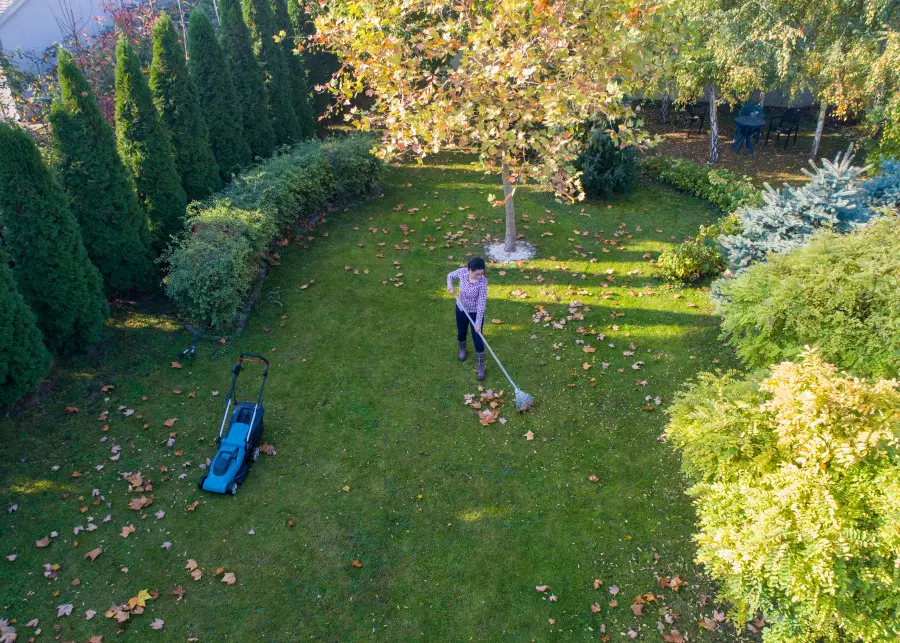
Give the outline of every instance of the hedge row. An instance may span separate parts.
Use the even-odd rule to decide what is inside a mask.
[[[234,324],[251,291],[268,247],[289,226],[305,219],[332,203],[352,200],[380,189],[384,170],[383,163],[371,154],[372,138],[363,134],[319,141],[309,141],[283,149],[272,157],[244,172],[223,190],[204,202],[189,206],[186,229],[178,236],[164,256],[169,266],[164,282],[167,294],[173,299],[183,315],[193,323],[222,330]]]
[[[665,156],[654,156],[644,159],[643,167],[651,177],[711,202],[727,213],[731,213],[742,207],[752,206],[761,203],[760,189],[754,187],[748,177],[741,178],[725,169],[717,169],[707,164],[699,165],[687,160]]]

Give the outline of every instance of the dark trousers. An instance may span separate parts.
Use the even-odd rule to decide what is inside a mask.
[[[462,342],[466,341],[467,334],[470,323],[465,313],[456,305],[456,320],[458,332],[458,341]],[[484,352],[484,343],[479,333],[475,333],[474,326],[471,332],[476,352]],[[473,321],[478,317],[476,312],[469,313]]]

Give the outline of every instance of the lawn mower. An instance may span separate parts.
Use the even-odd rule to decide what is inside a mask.
[[[243,483],[249,471],[251,464],[258,459],[260,452],[259,445],[262,437],[264,411],[262,400],[269,364],[265,358],[255,354],[243,353],[233,367],[233,378],[230,390],[226,399],[226,408],[216,443],[219,449],[211,462],[207,474],[201,477],[198,484],[199,488],[210,492],[236,494],[239,485]],[[264,368],[257,402],[235,402],[232,410],[236,384],[244,362],[264,363]]]

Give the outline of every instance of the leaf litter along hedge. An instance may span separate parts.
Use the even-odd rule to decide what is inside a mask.
[[[373,139],[366,135],[351,135],[322,141],[311,141],[284,148],[269,159],[245,171],[224,189],[204,202],[190,205],[185,229],[175,240],[163,257],[169,268],[164,282],[167,294],[174,300],[182,315],[195,324],[223,329],[234,324],[251,291],[267,248],[287,227],[309,217],[332,203],[353,200],[380,189],[384,173],[384,164],[371,153]]]

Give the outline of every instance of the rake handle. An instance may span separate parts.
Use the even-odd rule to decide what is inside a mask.
[[[515,390],[519,390],[506,370],[482,333],[479,333],[485,345],[507,379]],[[454,295],[459,309],[464,313],[471,324],[473,335],[476,331],[476,327],[474,321],[462,305],[458,297]]]

